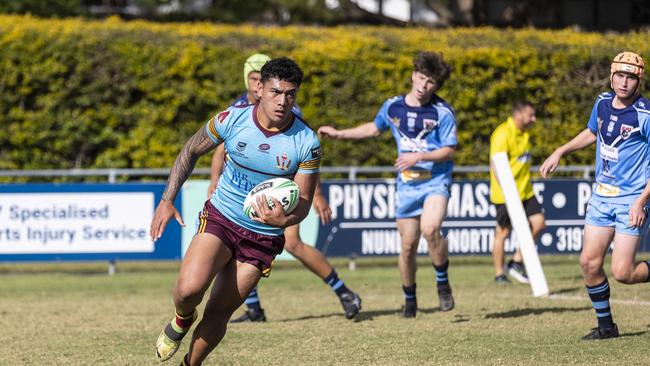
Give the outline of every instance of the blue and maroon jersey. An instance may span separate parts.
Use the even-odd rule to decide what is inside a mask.
[[[319,172],[321,153],[320,143],[316,135],[300,116],[294,113],[291,122],[282,130],[270,131],[260,125],[256,117],[257,105],[250,105],[243,107],[231,107],[212,118],[206,125],[207,134],[216,144],[225,143],[226,160],[218,186],[211,199],[212,204],[226,217],[240,226],[255,232],[268,235],[280,235],[284,231],[280,228],[267,225],[252,220],[244,214],[243,203],[248,193],[258,184],[267,179],[278,177],[293,178],[296,173],[312,174]]]
[[[596,174],[592,198],[605,202],[629,204],[633,202],[643,191],[650,177],[649,164],[650,152],[648,144],[650,143],[650,101],[641,96],[631,105],[622,109],[613,108],[612,102],[615,96],[614,92],[607,92],[599,95],[595,103],[587,126],[589,130],[597,136],[596,149]]]

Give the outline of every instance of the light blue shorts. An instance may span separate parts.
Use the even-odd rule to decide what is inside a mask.
[[[450,195],[450,183],[442,183],[440,184],[429,184],[411,185],[405,184],[399,185],[396,194],[396,218],[398,219],[416,217],[421,215],[425,200],[431,195],[440,195],[448,198]]]
[[[615,231],[621,233],[636,236],[642,236],[646,223],[640,227],[629,227],[629,215],[631,204],[609,203],[599,201],[591,199],[588,204],[585,220],[586,223],[594,226],[603,227],[615,227]]]

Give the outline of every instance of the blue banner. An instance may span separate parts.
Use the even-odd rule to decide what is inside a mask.
[[[146,260],[179,259],[181,255],[181,228],[173,219],[168,225],[162,238],[153,244],[149,236],[149,228],[154,211],[164,189],[164,184],[13,184],[0,186],[0,261]],[[176,200],[176,207],[181,207],[181,197]]]
[[[400,252],[400,240],[395,221],[395,182],[388,181],[361,181],[323,182],[322,188],[335,216],[329,224],[319,229],[317,248],[328,256],[374,256],[395,255]],[[538,251],[542,254],[554,254],[579,253],[582,247],[584,219],[587,203],[591,195],[592,183],[585,180],[549,180],[533,182],[533,188],[537,198],[543,208],[546,220],[546,228],[537,240]],[[443,235],[448,239],[450,255],[486,255],[491,253],[494,234],[496,210],[489,200],[489,181],[459,181],[452,184],[447,217],[442,226]],[[514,251],[516,239],[513,234],[505,243],[507,253]],[[421,239],[418,248],[418,254],[426,254],[428,250],[425,240]],[[638,251],[649,251],[647,232]]]

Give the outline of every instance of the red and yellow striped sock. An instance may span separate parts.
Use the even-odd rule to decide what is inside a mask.
[[[195,309],[191,314],[187,315],[181,315],[177,313],[175,314],[175,318],[169,323],[165,329],[165,334],[172,340],[176,341],[180,341],[190,329],[193,323],[197,317],[197,312]]]

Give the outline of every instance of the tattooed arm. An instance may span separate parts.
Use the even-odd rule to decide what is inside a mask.
[[[179,213],[173,205],[175,199],[183,184],[190,175],[197,161],[200,156],[215,148],[217,145],[207,134],[203,126],[188,140],[176,159],[170,173],[165,191],[163,193],[161,201],[156,209],[150,228],[150,236],[154,241],[161,237],[168,222],[173,217],[184,227],[184,223]]]

